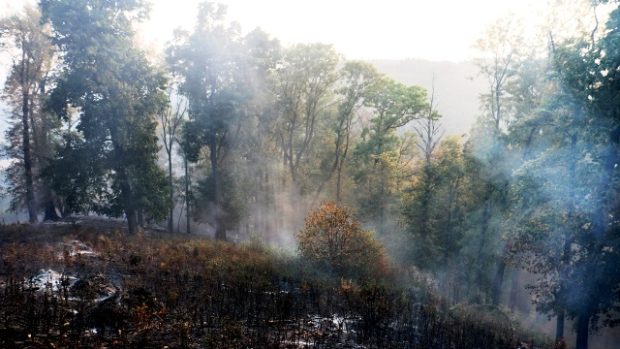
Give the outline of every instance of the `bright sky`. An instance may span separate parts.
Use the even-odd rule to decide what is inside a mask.
[[[534,30],[549,11],[549,4],[556,4],[554,14],[561,17],[560,12],[568,12],[570,20],[559,20],[564,26],[556,32],[568,32],[575,29],[577,21],[588,16],[575,16],[571,9],[577,3],[587,3],[587,0],[375,0],[219,0],[228,7],[228,20],[239,22],[244,33],[259,27],[285,44],[319,42],[331,44],[348,59],[399,59],[414,58],[438,61],[464,61],[476,57],[473,45],[484,33],[489,26],[500,18],[513,14],[520,18],[526,29]],[[159,52],[171,37],[174,29],[181,26],[191,29],[195,20],[197,7],[202,0],[150,0],[152,4],[150,19],[139,26],[139,37],[145,47]],[[34,5],[39,0],[0,0],[0,18],[18,11],[28,4]],[[10,65],[10,56],[0,52],[0,87]],[[6,120],[0,102],[0,132],[6,128]]]
[[[434,60],[462,61],[472,57],[471,45],[483,34],[485,29],[496,19],[508,13],[524,15],[532,22],[543,12],[546,0],[383,0],[379,1],[339,0],[220,0],[228,6],[229,19],[239,22],[244,32],[260,27],[286,44],[301,42],[321,42],[334,44],[337,50],[350,59],[387,59],[420,58]],[[152,0],[151,20],[143,26],[142,38],[152,47],[159,48],[171,37],[172,29],[181,26],[190,26],[194,21],[197,5],[202,0]],[[34,3],[36,0],[0,0],[0,15],[22,8],[25,3]]]
[[[508,13],[527,14],[530,19],[543,10],[545,0],[391,0],[371,1],[349,0],[315,0],[311,1],[291,0],[225,0],[220,2],[228,5],[228,18],[240,23],[244,32],[260,27],[286,44],[301,42],[320,42],[334,44],[337,50],[350,59],[387,59],[420,58],[435,60],[461,61],[472,57],[471,46],[494,20]],[[150,42],[169,40],[173,27],[191,25],[195,16],[195,9],[200,0],[154,0],[150,23],[145,26],[144,39]]]

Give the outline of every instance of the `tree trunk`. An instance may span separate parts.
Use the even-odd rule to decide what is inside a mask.
[[[519,284],[519,269],[515,268],[513,268],[511,274],[511,287],[509,299],[509,306],[512,312],[517,308],[518,297],[518,293],[520,285]]]
[[[56,210],[56,207],[52,199],[46,201],[44,213],[44,221],[58,221],[60,218]]]
[[[493,305],[497,306],[501,303],[502,289],[503,281],[506,267],[506,263],[502,257],[500,257],[498,263],[498,268],[494,279],[492,299]]]
[[[489,223],[491,215],[491,199],[487,198],[484,209],[482,215],[480,225],[480,236],[477,253],[475,257],[477,262],[480,262],[482,258],[482,253],[487,244],[487,236],[489,228]],[[481,286],[487,283],[484,280],[485,276],[480,267],[477,272],[477,276],[478,287],[483,287]]]
[[[588,347],[589,324],[590,316],[588,315],[582,314],[577,317],[576,341],[576,345],[575,349],[587,349]]]
[[[142,228],[144,228],[144,212],[143,208],[139,208],[137,211],[137,225]]]
[[[29,112],[29,104],[30,100],[29,87],[25,80],[26,79],[27,69],[25,61],[25,53],[22,57],[22,128],[22,145],[23,149],[26,192],[26,202],[30,223],[37,223],[37,216],[34,199],[34,189],[32,169],[32,163],[30,143]]]
[[[184,154],[185,183],[185,193],[186,215],[186,233],[191,235],[191,212],[190,207],[191,209],[190,202],[191,204],[190,195],[190,185],[189,168],[189,164],[186,156]]]
[[[128,233],[129,235],[133,235],[137,230],[137,222],[135,210],[132,208],[126,208],[125,211],[126,216],[128,225]]]
[[[214,140],[210,145],[210,160],[212,172],[213,182],[214,203],[215,209],[214,215],[215,235],[215,239],[226,241],[226,230],[222,218],[222,207],[221,188],[220,173],[218,164],[217,149],[217,144]]]
[[[55,200],[54,195],[50,189],[44,186],[45,196],[45,204],[44,217],[44,221],[59,221],[60,217],[58,213]]]
[[[564,338],[564,334],[565,312],[562,310],[560,310],[557,316],[556,321],[556,333],[555,338],[556,342]]]
[[[341,191],[342,171],[342,167],[340,164],[337,169],[337,173],[336,190],[336,203],[339,204],[341,203]]]
[[[120,194],[124,211],[127,219],[128,227],[128,234],[133,235],[137,230],[137,223],[136,210],[133,201],[132,191],[126,171],[122,164],[121,160],[116,166],[117,180],[120,187]],[[114,141],[114,146],[117,159],[124,159],[124,152]]]
[[[168,159],[168,166],[169,184],[169,188],[170,192],[169,197],[169,204],[170,208],[169,208],[168,231],[169,233],[173,233],[173,225],[174,217],[173,219],[174,211],[174,194],[173,185],[172,162],[172,157],[171,155],[172,147],[167,151]]]

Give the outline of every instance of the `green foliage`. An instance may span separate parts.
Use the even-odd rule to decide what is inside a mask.
[[[229,25],[224,21],[225,7],[206,2],[200,5],[196,26],[193,33],[180,33],[168,49],[168,61],[174,73],[179,75],[182,80],[180,86],[180,93],[186,97],[189,103],[189,120],[183,128],[184,148],[189,161],[196,162],[200,159],[202,149],[207,148],[210,169],[210,173],[206,180],[202,182],[200,192],[206,196],[204,201],[208,201],[211,206],[204,207],[213,212],[212,224],[215,228],[215,234],[218,239],[226,239],[226,229],[235,224],[233,217],[238,217],[235,207],[234,188],[228,187],[236,183],[225,173],[230,165],[227,160],[237,140],[234,133],[238,131],[245,120],[247,107],[252,91],[248,87],[247,53],[237,29],[234,25]],[[211,185],[210,189],[205,189],[204,185]]]
[[[341,58],[331,45],[317,44],[310,44],[306,45],[298,44],[284,51],[281,60],[274,70],[272,85],[277,113],[275,128],[276,145],[282,150],[284,163],[294,184],[300,186],[301,190],[305,189],[300,184],[309,179],[303,177],[306,171],[312,169],[314,157],[314,149],[316,145],[318,136],[324,135],[325,122],[328,115],[326,109],[331,100],[333,87],[338,77],[337,66]]]
[[[215,219],[214,215],[217,210],[223,210],[220,214],[220,224],[223,224],[227,230],[235,229],[246,213],[246,205],[244,201],[238,184],[236,183],[237,179],[230,172],[224,172],[220,174],[221,195],[227,199],[221,203],[219,207],[215,206],[214,198],[215,198],[213,179],[211,175],[198,182],[195,189],[195,198],[193,202],[194,206],[193,214],[196,221],[203,222],[201,221],[212,223]]]
[[[436,154],[430,163],[422,165],[411,187],[407,188],[403,212],[405,222],[407,226],[407,233],[412,235],[413,241],[410,250],[411,258],[415,265],[421,268],[433,270],[442,265],[446,265],[460,250],[463,237],[463,232],[460,227],[463,220],[462,210],[464,205],[462,195],[467,195],[464,189],[465,161],[462,146],[457,139],[451,138],[442,142]]]
[[[397,190],[399,163],[402,158],[402,154],[404,139],[396,136],[396,130],[404,126],[417,117],[426,106],[426,94],[424,90],[416,86],[408,87],[384,77],[372,85],[364,101],[365,105],[373,110],[373,116],[370,120],[370,125],[364,128],[361,139],[354,149],[354,180],[360,189],[357,194],[357,201],[360,216],[375,221],[377,231],[381,234],[386,233],[389,217],[394,217],[394,213],[399,209],[400,203]]]
[[[620,262],[617,222],[612,217],[617,210],[619,139],[617,66],[620,59],[616,47],[619,10],[611,12],[607,33],[599,40],[586,38],[553,44],[553,60],[547,78],[538,84],[544,87],[537,108],[531,110],[523,122],[513,127],[522,147],[528,152],[518,171],[512,188],[515,200],[512,216],[514,243],[512,247],[513,258],[524,267],[541,276],[530,288],[537,297],[539,310],[560,316],[565,313],[577,320],[577,348],[587,347],[588,328],[617,324],[618,320],[612,309],[620,299],[614,291],[620,283],[616,269]]]
[[[15,55],[7,76],[1,99],[10,106],[10,126],[6,133],[6,155],[12,160],[7,169],[8,192],[11,197],[11,209],[15,211],[27,208],[30,222],[35,222],[39,212],[54,204],[50,189],[41,177],[41,172],[52,155],[57,141],[53,136],[53,132],[59,124],[42,109],[46,98],[46,86],[54,81],[51,76],[55,52],[49,37],[49,26],[42,24],[40,11],[27,5],[23,14],[0,18],[0,47]],[[56,218],[50,216],[46,210],[45,219]]]
[[[51,177],[68,179],[75,184],[105,186],[73,190],[66,185],[67,180],[52,184],[61,195],[75,196],[75,192],[82,192],[82,200],[71,200],[79,203],[88,199],[84,194],[94,192],[105,193],[105,197],[96,196],[104,200],[90,206],[99,212],[117,216],[125,213],[131,231],[135,230],[137,217],[141,211],[150,217],[159,219],[166,205],[167,187],[162,180],[163,174],[156,164],[158,148],[155,132],[156,123],[153,116],[166,105],[165,80],[162,74],[154,69],[141,52],[135,49],[132,40],[131,22],[145,14],[140,1],[105,2],[97,1],[42,1],[41,5],[45,18],[53,25],[54,40],[62,52],[64,69],[50,97],[50,108],[65,120],[70,121],[72,110],[70,106],[77,109],[79,120],[76,129],[83,142],[83,146],[69,145],[62,150],[68,152],[79,149],[82,153],[63,157],[56,157],[57,164],[52,165],[56,170],[73,169],[77,171]],[[78,154],[90,160],[76,163],[67,163],[76,159]],[[73,180],[73,176],[80,176],[88,172],[88,179]],[[70,211],[81,208],[83,204],[76,207],[67,207]],[[60,192],[64,188],[72,192]]]

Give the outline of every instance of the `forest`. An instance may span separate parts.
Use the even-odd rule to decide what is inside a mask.
[[[531,33],[513,18],[499,18],[475,44],[477,75],[486,83],[474,124],[459,135],[448,133],[435,83],[429,88],[405,84],[382,73],[370,61],[346,59],[331,43],[284,43],[260,28],[245,33],[222,4],[205,1],[196,6],[193,26],[176,30],[159,55],[138,45],[137,26],[149,17],[150,3],[145,0],[37,0],[14,15],[0,15],[0,55],[9,57],[1,96],[7,125],[0,153],[0,194],[23,219],[11,222],[0,214],[0,348],[544,348],[555,349],[620,348],[620,274],[620,147],[620,3],[612,0],[577,1],[583,10]]]

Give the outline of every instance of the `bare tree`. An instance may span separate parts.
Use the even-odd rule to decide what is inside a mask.
[[[437,111],[435,97],[435,89],[434,76],[433,78],[430,97],[426,113],[421,117],[415,120],[414,129],[419,138],[416,143],[417,146],[424,155],[425,159],[425,164],[430,167],[431,164],[432,156],[435,149],[441,140],[444,132],[439,121],[440,115]]]

